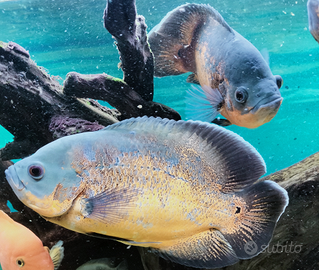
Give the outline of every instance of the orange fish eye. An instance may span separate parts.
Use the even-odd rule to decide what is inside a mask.
[[[20,258],[19,257],[16,261],[16,262],[18,266],[19,267],[23,267],[25,264],[24,260]]]

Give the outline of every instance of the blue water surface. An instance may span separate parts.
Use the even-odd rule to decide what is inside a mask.
[[[231,27],[241,34],[254,44],[260,51],[267,52],[269,56],[269,64],[273,73],[281,75],[284,81],[281,91],[284,100],[278,113],[272,121],[256,129],[248,129],[235,126],[227,127],[239,134],[256,148],[264,158],[267,166],[267,174],[272,173],[293,164],[318,151],[319,147],[318,123],[319,111],[318,101],[319,83],[319,45],[310,34],[308,28],[306,1],[279,0],[273,1],[249,0],[208,0],[191,2],[210,4],[219,11]],[[0,40],[5,42],[14,41],[29,50],[31,57],[37,64],[46,68],[51,75],[59,76],[64,80],[67,73],[71,71],[88,74],[105,73],[122,78],[122,71],[117,67],[119,57],[111,35],[104,29],[102,18],[105,5],[105,0],[21,0],[4,2],[0,1]],[[155,101],[163,103],[175,109],[185,118],[185,100],[186,90],[190,88],[190,84],[186,83],[186,79],[189,74],[155,79]],[[174,1],[136,0],[137,9],[138,13],[145,16],[149,30],[158,23],[170,10],[187,2],[179,0]],[[5,130],[1,128],[0,147],[12,140],[12,136]]]

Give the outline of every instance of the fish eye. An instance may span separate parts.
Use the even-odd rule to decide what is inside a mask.
[[[38,180],[42,179],[44,175],[44,168],[40,165],[31,165],[28,170],[29,174],[33,179]]]
[[[18,266],[19,267],[23,267],[25,264],[24,260],[20,258],[19,257],[16,261],[16,263]]]
[[[240,103],[245,103],[248,97],[248,93],[247,92],[243,87],[240,87],[236,89],[235,94],[235,100]]]
[[[279,89],[280,89],[283,84],[283,80],[281,76],[277,75],[275,75],[276,83]]]

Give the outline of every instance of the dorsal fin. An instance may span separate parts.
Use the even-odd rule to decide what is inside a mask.
[[[159,142],[164,140],[168,147],[173,147],[177,145],[191,149],[200,155],[201,160],[209,165],[215,173],[217,177],[214,181],[221,186],[221,192],[232,192],[241,190],[255,182],[266,170],[265,164],[262,158],[255,148],[238,135],[224,128],[211,124],[198,121],[178,121],[144,116],[141,118],[132,118],[109,126],[102,130],[116,129],[128,134],[142,134],[144,137],[148,135],[157,137]],[[211,179],[205,179],[205,184],[213,180]]]
[[[196,42],[196,38],[199,30],[211,19],[215,20],[219,24],[231,33],[234,33],[232,29],[215,9],[208,5],[198,4],[186,4],[176,8],[167,14],[158,25],[154,27],[148,36],[148,38],[155,60],[155,75],[160,77],[164,76],[181,74],[190,71],[194,72],[192,68],[194,60],[193,52],[194,50],[193,43]]]

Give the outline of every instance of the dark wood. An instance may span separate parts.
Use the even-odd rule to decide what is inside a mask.
[[[70,72],[67,76],[63,88],[53,76],[48,75],[44,69],[39,67],[31,60],[28,52],[18,44],[12,42],[6,43],[0,42],[0,124],[15,136],[13,141],[0,150],[0,160],[18,159],[32,154],[39,148],[57,138],[75,133],[98,130],[108,125],[127,118],[146,115],[179,120],[180,116],[176,111],[163,104],[153,102],[153,57],[147,41],[146,26],[143,16],[136,15],[135,2],[131,0],[119,0],[115,1],[108,1],[104,14],[105,26],[115,38],[120,56],[123,73],[123,79],[118,79],[106,74],[86,75]],[[101,105],[93,99],[106,101],[116,109],[110,109]]]

